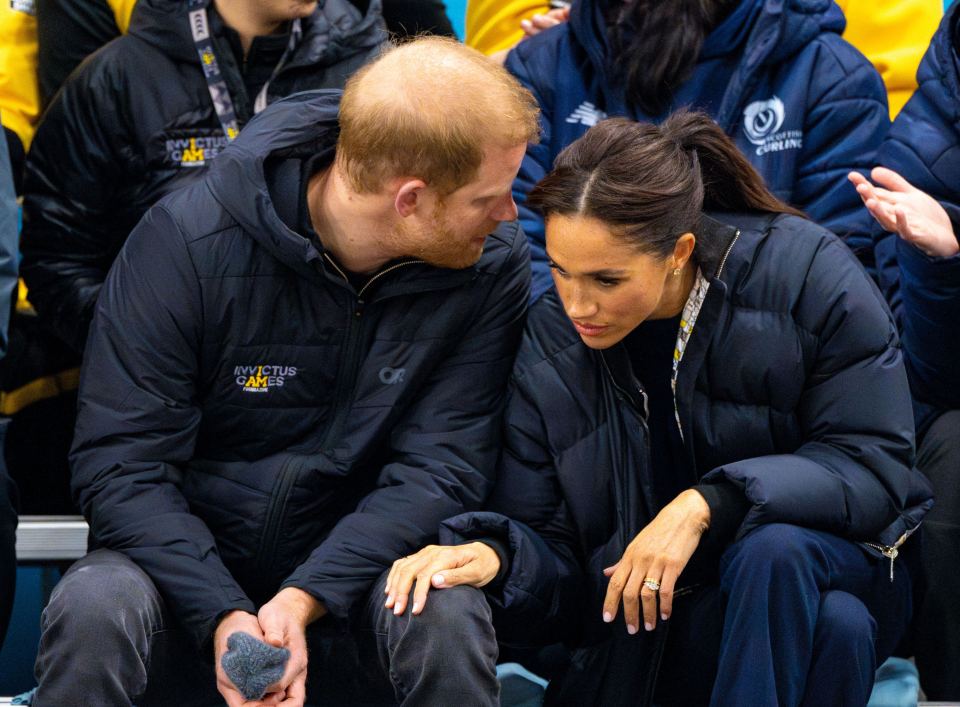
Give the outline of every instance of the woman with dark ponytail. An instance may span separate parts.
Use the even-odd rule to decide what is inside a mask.
[[[601,122],[560,154],[554,168],[529,195],[546,220],[546,245],[556,286],[531,307],[508,395],[499,477],[487,510],[446,520],[440,539],[451,546],[480,540],[496,550],[497,560],[445,566],[436,548],[409,561],[441,590],[466,582],[486,589],[500,646],[506,651],[563,642],[572,652],[548,688],[548,702],[573,705],[865,705],[877,666],[893,651],[910,617],[910,572],[901,557],[906,541],[932,503],[928,483],[912,466],[914,455],[910,397],[894,324],[875,287],[843,243],[773,196],[743,156],[707,115],[681,112],[657,126],[616,119]]]
[[[551,284],[544,249],[543,223],[538,213],[524,202],[530,190],[549,170],[559,152],[602,118],[613,115],[657,123],[677,108],[688,106],[708,113],[733,140],[777,196],[844,238],[850,234],[850,247],[869,249],[870,224],[844,179],[850,170],[869,170],[889,125],[884,85],[873,66],[840,36],[846,20],[833,0],[579,0],[574,0],[569,21],[522,42],[511,53],[504,64],[534,93],[540,103],[543,140],[529,149],[513,189],[521,221],[531,243],[534,276],[532,292],[534,299]]]

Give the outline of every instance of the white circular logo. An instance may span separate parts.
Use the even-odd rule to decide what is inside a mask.
[[[747,106],[744,112],[744,131],[750,142],[756,145],[763,145],[766,139],[777,132],[783,124],[785,111],[783,102],[775,96],[768,100],[753,102]]]

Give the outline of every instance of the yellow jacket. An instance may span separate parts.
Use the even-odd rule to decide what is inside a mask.
[[[37,77],[38,50],[36,17],[28,12],[13,9],[9,0],[0,0],[0,122],[18,135],[25,149],[29,147],[40,113],[40,98]],[[126,33],[136,0],[105,0],[112,10],[120,33]],[[18,0],[26,9],[33,5],[33,0]],[[93,0],[78,0],[88,2]]]
[[[37,81],[37,44],[36,19],[34,15],[12,9],[10,2],[0,2],[0,122],[18,135],[25,149],[29,146],[39,114],[39,89]]]
[[[848,20],[844,37],[868,58],[881,75],[887,88],[892,119],[916,88],[915,73],[943,14],[942,0],[837,0]],[[466,43],[487,54],[513,47],[523,36],[519,22],[549,9],[541,0],[468,0],[466,16]]]

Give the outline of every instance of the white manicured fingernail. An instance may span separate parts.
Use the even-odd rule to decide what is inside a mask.
[[[632,635],[637,633],[638,630],[637,627],[631,624],[627,624],[627,629],[628,633]]]
[[[445,579],[444,575],[438,573],[433,576],[432,581],[435,586],[439,587],[445,585]]]
[[[604,612],[603,615],[603,621],[606,623],[610,623],[613,619],[613,615],[609,612]]]
[[[667,614],[663,613],[661,615],[661,619],[664,621],[666,621],[670,618],[669,617]]]
[[[417,602],[415,602],[412,607],[412,613],[416,614],[419,612],[420,608],[421,605]]]
[[[654,628],[653,624],[649,623],[645,623],[645,630],[649,632],[654,630]]]

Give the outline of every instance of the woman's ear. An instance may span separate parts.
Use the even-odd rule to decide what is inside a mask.
[[[675,245],[672,257],[672,268],[677,269],[683,269],[692,256],[696,243],[696,238],[693,233],[687,232],[680,236]]]

